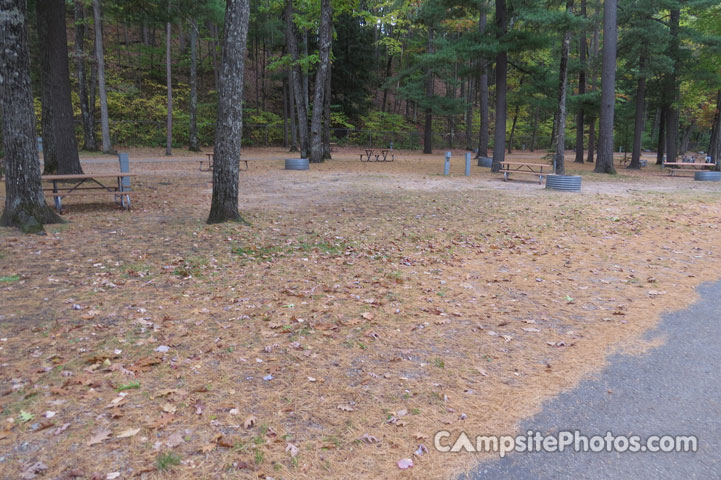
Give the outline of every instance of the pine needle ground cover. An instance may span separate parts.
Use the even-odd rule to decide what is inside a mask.
[[[393,164],[361,164],[355,151],[336,152],[335,159],[305,172],[284,172],[282,150],[245,150],[251,169],[240,176],[241,210],[250,224],[205,225],[210,196],[210,174],[198,172],[196,158],[159,159],[151,150],[130,153],[148,159],[132,168],[149,174],[135,180],[135,209],[128,213],[107,204],[74,199],[66,202],[68,225],[49,227],[47,236],[22,236],[14,230],[0,229],[0,478],[43,478],[447,478],[487,457],[465,454],[442,454],[433,449],[433,436],[439,429],[481,435],[515,433],[519,421],[537,412],[543,401],[601,369],[608,354],[622,350],[637,355],[654,346],[641,338],[663,313],[692,303],[695,285],[721,276],[717,228],[721,218],[719,186],[663,177],[655,167],[602,180],[585,173],[583,194],[550,193],[532,182],[507,182],[475,166],[471,178],[460,177],[463,167],[455,162],[451,177],[442,177],[442,157],[399,152]],[[116,163],[86,162],[86,171],[115,171]],[[399,470],[401,459],[412,459],[414,468]]]

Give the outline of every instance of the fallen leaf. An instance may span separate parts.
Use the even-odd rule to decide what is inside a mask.
[[[107,429],[100,429],[87,443],[87,445],[90,446],[101,443],[106,440],[110,437],[112,432]]]
[[[256,424],[257,420],[257,418],[253,415],[249,415],[245,420],[243,424],[246,429],[252,428]]]
[[[291,457],[296,457],[299,452],[299,450],[295,445],[291,443],[287,443],[287,445],[285,451],[290,453]]]
[[[110,472],[112,473],[108,473],[106,477],[106,480],[112,480],[116,479],[120,477],[120,472]]]
[[[128,438],[133,436],[137,434],[142,429],[138,428],[129,428],[116,435],[116,438]]]
[[[170,403],[167,403],[162,406],[162,410],[167,413],[172,414],[176,413],[177,409],[177,407]]]
[[[176,432],[171,435],[170,435],[165,443],[170,448],[174,448],[180,445],[185,442],[185,441],[181,432]]]
[[[359,440],[364,441],[367,443],[371,444],[380,443],[380,440],[376,437],[367,433],[366,433],[361,436]]]
[[[523,331],[531,333],[540,332],[540,330],[536,328],[531,327],[527,327],[522,329]]]
[[[35,462],[26,468],[22,473],[20,478],[24,480],[31,480],[35,478],[39,474],[45,471],[48,467],[44,463],[40,462]]]
[[[403,470],[408,469],[413,467],[413,461],[408,458],[404,458],[406,459],[402,459],[397,462],[398,467]]]

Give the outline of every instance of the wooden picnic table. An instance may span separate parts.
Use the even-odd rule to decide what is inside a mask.
[[[693,161],[694,162],[663,162],[662,167],[663,168],[671,167],[669,169],[669,175],[673,176],[675,172],[687,170],[700,170],[716,167],[716,163],[697,162]]]
[[[546,164],[523,162],[515,162],[505,161],[501,163],[501,170],[498,171],[504,175],[504,181],[508,181],[510,174],[522,174],[538,176],[539,184],[542,183],[543,176],[551,173],[547,170],[553,167],[552,165]],[[543,172],[544,168],[546,168],[547,172]]]
[[[394,154],[391,153],[391,158],[392,159],[388,160],[388,154],[393,150],[385,149],[381,149],[379,153],[375,153],[373,149],[365,149],[366,160],[363,160],[364,155],[360,153],[360,160],[368,162],[372,161],[379,162],[394,162]],[[376,160],[372,160],[373,157]]]
[[[58,212],[62,212],[62,199],[69,195],[96,195],[100,194],[105,195],[109,193],[113,195],[116,202],[126,210],[130,209],[131,204],[130,199],[130,195],[134,192],[130,192],[129,181],[125,182],[124,179],[138,176],[141,174],[128,172],[124,173],[121,172],[117,173],[89,174],[74,174],[42,175],[41,180],[52,182],[52,187],[42,189],[53,197],[55,207]],[[117,185],[109,185],[105,184],[100,180],[107,180],[110,179],[116,179]]]
[[[212,153],[208,153],[204,154],[208,157],[207,164],[208,162],[208,167],[204,170],[203,165],[205,161],[201,160],[200,163],[199,170],[202,171],[211,171],[213,170],[214,162],[214,152],[210,152]],[[248,168],[248,160],[240,159],[241,162],[242,160],[245,164],[245,169],[247,172]]]

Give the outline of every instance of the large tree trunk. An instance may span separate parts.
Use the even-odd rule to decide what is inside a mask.
[[[109,130],[109,120],[106,88],[103,46],[102,21],[100,0],[93,0],[94,23],[95,33],[95,51],[97,68],[98,88],[100,98],[101,116],[101,134],[102,146],[101,148],[103,153],[112,153],[112,149]]]
[[[561,53],[559,77],[556,135],[554,141],[555,146],[554,161],[555,173],[559,175],[565,175],[565,140],[566,118],[567,77],[568,75],[568,60],[570,47],[571,32],[569,28],[564,34]],[[573,0],[567,0],[566,7],[566,14],[572,14]]]
[[[87,68],[85,49],[86,19],[85,12],[85,8],[81,0],[74,0],[75,40],[74,53],[79,96],[83,131],[83,150],[93,151],[97,150],[97,140],[95,132],[94,117],[91,113],[94,108],[94,104],[89,104]]]
[[[290,152],[298,152],[298,140],[297,142],[298,130],[296,124],[296,109],[294,97],[293,78],[292,69],[288,69],[288,100],[290,124],[291,142],[289,149]]]
[[[291,82],[294,94],[294,101],[296,108],[299,140],[300,146],[300,154],[302,158],[307,158],[309,154],[309,145],[308,132],[307,113],[305,97],[303,93],[302,74],[300,66],[298,63],[299,58],[296,28],[292,19],[293,11],[292,0],[286,0],[285,12],[286,32],[286,39],[289,53],[293,64],[291,67]]]
[[[596,135],[595,137],[596,129],[596,120],[595,116],[592,116],[589,121],[589,133],[588,146],[587,163],[592,163],[594,162],[596,143]]]
[[[310,106],[309,101],[310,97],[309,78],[309,72],[307,67],[302,67],[302,78],[303,96],[306,113],[310,110]],[[309,55],[308,36],[308,31],[304,28],[302,32],[302,50],[303,58],[307,59]]]
[[[190,24],[190,48],[191,54],[190,77],[190,83],[189,128],[189,150],[196,152],[200,150],[198,141],[197,122],[197,104],[198,100],[197,87],[197,55],[198,33],[197,21],[193,18]]]
[[[716,107],[712,124],[711,136],[708,151],[711,158],[712,162],[716,164],[715,170],[721,170],[721,160],[720,156],[721,152],[721,88],[717,93]]]
[[[594,172],[599,173],[615,173],[613,158],[614,139],[613,135],[614,119],[615,83],[616,54],[617,32],[616,16],[617,5],[616,0],[604,0],[604,29],[602,58],[601,101],[599,124],[599,135],[598,156]]]
[[[432,109],[429,103],[425,109],[424,134],[424,144],[423,153],[428,154],[432,154],[432,130],[433,116]],[[434,91],[434,81],[432,68],[428,67],[425,73],[425,89],[426,101],[430,102]],[[429,26],[428,30],[427,49],[427,53],[433,53],[433,27]]]
[[[0,0],[0,104],[2,115],[2,133],[6,167],[6,179],[5,207],[0,220],[0,226],[17,226],[28,232],[41,232],[43,223],[61,223],[62,221],[46,204],[41,182],[41,174],[37,146],[34,109],[30,75],[30,67],[26,25],[27,6],[25,0]]]
[[[208,223],[218,223],[228,221],[243,221],[238,210],[238,198],[239,160],[241,151],[244,71],[244,66],[250,9],[249,0],[227,0],[226,5],[222,54],[219,79],[218,106],[214,152],[215,156],[213,171],[213,185],[212,200]]]
[[[48,103],[49,108],[43,110],[43,115],[47,114],[51,117],[47,121],[43,119],[43,132],[53,144],[44,157],[46,173],[73,174],[83,173],[80,163],[75,135],[69,72],[65,10],[65,0],[39,0],[36,5],[39,36],[41,43],[42,70],[44,93],[41,98]]]
[[[576,119],[576,134],[575,157],[575,163],[584,163],[584,113],[583,104],[581,103],[578,108]],[[579,43],[579,60],[580,66],[578,78],[578,92],[579,96],[584,95],[586,91],[586,36],[584,30],[581,29]],[[586,0],[581,0],[581,5],[580,14],[582,18],[586,19]]]
[[[497,53],[496,60],[496,102],[495,123],[492,171],[497,173],[501,168],[501,164],[505,159],[506,108],[507,78],[507,52],[502,50]],[[507,30],[506,13],[506,0],[496,0],[496,15],[497,37],[500,41],[505,35]]]
[[[670,10],[670,33],[671,37],[669,47],[669,57],[673,60],[674,64],[673,70],[666,79],[664,90],[664,95],[667,100],[666,123],[666,154],[667,162],[675,162],[678,154],[678,141],[679,119],[678,103],[680,94],[679,91],[678,74],[680,70],[680,56],[679,33],[680,9],[677,7]]]
[[[331,73],[332,65],[329,61],[328,70],[326,77],[326,85],[324,93],[323,112],[324,121],[323,124],[322,140],[323,150],[323,159],[328,160],[332,158],[330,147],[331,114],[331,80],[332,76]],[[331,38],[332,40],[332,33]]]
[[[479,74],[480,118],[479,140],[477,157],[488,157],[489,132],[489,102],[488,79],[488,62],[484,59],[480,59],[479,66],[480,70]],[[479,30],[482,35],[486,31],[486,11],[487,3],[485,2],[481,6],[479,22]]]
[[[630,169],[641,169],[640,160],[645,119],[644,113],[645,107],[646,77],[645,79],[646,57],[642,54],[639,61],[639,66],[640,74],[637,83],[637,87],[635,103],[635,112],[634,135],[631,161],[628,167]]]
[[[321,16],[319,30],[319,62],[316,74],[311,125],[311,143],[310,162],[315,163],[323,162],[322,121],[323,121],[325,88],[327,84],[327,77],[329,73],[329,65],[332,36],[331,26],[332,16],[330,0],[321,0]],[[329,118],[324,121],[328,122]]]
[[[666,133],[665,131],[666,125],[666,117],[667,111],[665,106],[663,106],[660,111],[660,117],[658,137],[657,144],[657,159],[656,164],[661,166],[664,162],[665,158]]]
[[[166,78],[167,100],[166,138],[166,149],[165,154],[168,156],[172,155],[172,133],[173,121],[172,117],[173,111],[173,104],[171,68],[171,23],[167,21],[166,26]]]

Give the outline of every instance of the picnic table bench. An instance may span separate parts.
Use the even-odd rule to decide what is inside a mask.
[[[127,210],[131,207],[130,195],[134,193],[130,189],[129,178],[140,175],[136,173],[120,172],[118,173],[92,174],[71,174],[45,175],[41,176],[42,180],[49,182],[53,185],[43,188],[47,195],[53,197],[55,207],[58,212],[62,213],[62,199],[67,196],[84,195],[105,195],[112,194],[116,203]],[[104,184],[102,180],[116,179],[117,185]]]
[[[364,160],[364,155],[362,152],[360,155],[360,161],[362,162],[364,161],[369,162],[373,161],[378,162],[394,162],[394,154],[390,154],[391,158],[390,160],[387,158],[389,153],[393,151],[386,149],[381,149],[379,153],[375,153],[374,149],[365,149],[365,154],[366,160]]]
[[[669,176],[673,176],[675,172],[685,171],[689,171],[702,170],[711,168],[716,167],[716,163],[706,162],[696,162],[694,157],[693,161],[671,162],[663,162],[662,168],[666,169],[665,168],[669,167]]]
[[[201,171],[211,171],[213,170],[214,160],[214,152],[212,153],[207,153],[205,154],[208,158],[207,162],[208,166],[204,170],[203,166],[206,161],[202,160],[200,160],[200,164],[199,169]],[[238,161],[241,161],[245,163],[245,169],[247,172],[248,168],[248,160],[241,159]]]
[[[544,176],[549,174],[552,167],[550,164],[546,164],[522,162],[511,162],[505,161],[501,163],[501,169],[498,171],[503,174],[504,181],[508,181],[511,174],[522,174],[538,177],[539,184],[541,184]],[[544,173],[544,167],[546,170]]]

